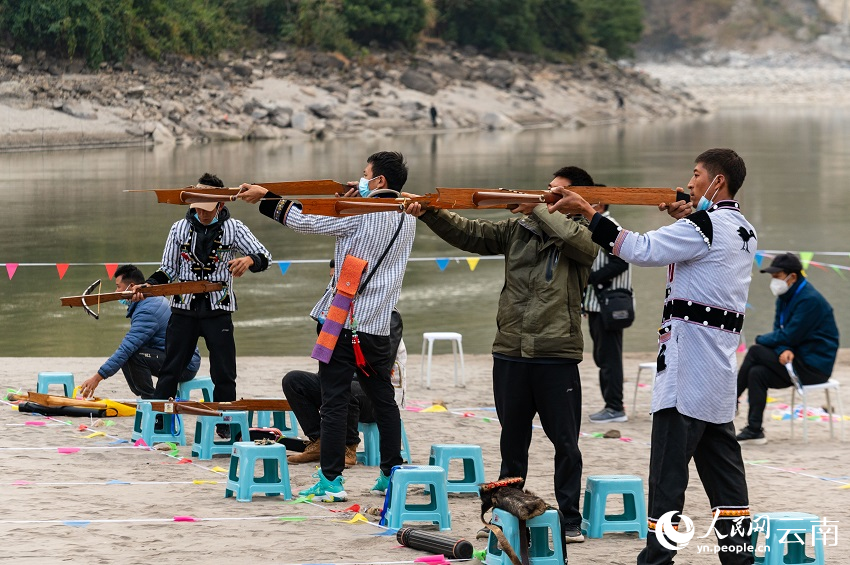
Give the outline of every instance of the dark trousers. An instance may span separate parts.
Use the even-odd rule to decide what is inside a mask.
[[[152,376],[160,374],[166,352],[157,349],[142,347],[128,359],[121,369],[132,393],[144,399],[156,399]],[[189,381],[195,377],[196,373],[185,368],[177,381],[180,382]]]
[[[194,353],[199,337],[203,336],[209,353],[210,375],[214,386],[213,401],[224,402],[236,400],[236,351],[231,313],[227,311],[216,311],[211,315],[200,315],[195,311],[180,310],[173,308],[166,332],[166,347],[165,358],[155,390],[155,399],[167,399],[176,396],[179,377],[188,365]]]
[[[710,524],[715,509],[748,510],[748,493],[740,446],[737,442],[733,423],[713,424],[683,415],[673,407],[653,413],[649,482],[648,515],[652,524],[667,512],[674,511],[673,524],[677,524],[684,505],[689,476],[689,462],[693,458],[713,511],[699,514],[705,519],[694,520],[696,524]],[[716,531],[725,537],[716,540],[723,550],[719,553],[720,562],[726,565],[753,564],[752,554],[747,550],[750,540],[746,533],[749,529],[750,519],[745,517],[741,528],[734,528],[732,518],[719,518],[715,525]],[[659,542],[655,532],[650,530],[646,545],[637,558],[637,565],[661,565],[672,564],[676,551],[665,548]],[[700,526],[695,526],[697,536],[705,535]],[[697,552],[696,547],[688,547],[687,551]],[[695,546],[697,540],[692,540],[690,546]]]
[[[588,317],[589,328],[593,344],[593,359],[599,370],[599,379],[600,387],[605,403],[605,407],[617,411],[623,411],[623,363],[622,359],[623,339],[623,329],[609,330],[604,329],[602,317],[599,313],[589,312]]]
[[[369,365],[367,376],[357,369],[352,342],[351,330],[342,330],[329,364],[319,362],[319,375],[322,396],[321,415],[321,439],[320,462],[323,475],[332,482],[344,470],[344,452],[352,378],[356,372],[362,390],[371,401],[380,436],[381,472],[388,477],[393,466],[402,464],[403,460],[400,454],[401,438],[399,410],[394,397],[394,388],[391,381],[391,373],[394,357],[389,337],[362,333],[358,333],[361,349]]]
[[[501,426],[500,448],[502,457],[500,478],[515,477],[526,478],[528,473],[528,454],[532,438],[532,420],[538,413],[543,430],[555,447],[554,466],[554,486],[555,496],[566,527],[573,528],[581,526],[579,503],[581,485],[582,459],[578,444],[581,410],[581,389],[578,368],[575,363],[541,364],[507,360],[494,357],[493,380],[495,405]]]
[[[762,430],[763,415],[767,401],[767,393],[770,388],[776,389],[785,388],[792,386],[792,382],[784,365],[779,362],[778,356],[773,349],[762,345],[756,344],[750,347],[741,365],[738,375],[738,397],[746,390],[749,390],[749,404],[748,425],[751,429]],[[795,371],[803,385],[826,383],[830,377],[818,372],[805,365],[802,361],[795,357],[793,364]]]
[[[295,370],[287,373],[282,380],[282,389],[299,424],[308,438],[314,441],[320,438],[321,432],[321,386],[318,374],[305,371]],[[351,398],[348,409],[345,446],[359,445],[358,422],[375,422],[371,402],[362,390],[358,381],[354,380],[351,384]]]

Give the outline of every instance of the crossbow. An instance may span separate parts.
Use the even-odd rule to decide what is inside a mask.
[[[100,293],[102,280],[98,279],[91,284],[80,296],[60,297],[61,305],[70,307],[79,306],[83,307],[86,312],[95,319],[99,319],[100,303],[132,298],[137,291],[146,297],[153,296],[168,296],[184,294],[195,294],[218,291],[222,289],[222,282],[200,281],[190,281],[138,287],[135,292],[127,290],[122,292]],[[96,287],[99,292],[92,294],[92,293]],[[96,312],[92,310],[91,306],[96,306]]]

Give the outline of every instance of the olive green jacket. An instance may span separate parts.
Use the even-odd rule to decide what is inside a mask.
[[[581,328],[581,306],[582,294],[599,247],[592,241],[586,220],[575,221],[559,213],[549,214],[545,205],[541,204],[529,216],[515,217],[496,222],[480,219],[472,220],[445,210],[427,210],[420,218],[436,235],[457,248],[482,255],[505,255],[505,282],[500,296],[497,317],[497,331],[492,353],[525,358],[564,358],[582,360],[583,340]]]

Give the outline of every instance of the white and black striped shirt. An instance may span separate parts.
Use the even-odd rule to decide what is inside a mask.
[[[617,275],[610,280],[610,284],[597,286],[590,283],[589,282],[583,299],[582,308],[585,312],[592,312],[597,313],[601,311],[597,291],[605,289],[632,289],[631,282],[631,264],[629,264],[627,270]],[[594,262],[591,268],[591,273],[597,272],[607,266],[610,261],[610,253],[603,249],[598,253]],[[604,211],[602,216],[607,218],[619,226],[619,223],[612,217],[608,211]]]
[[[303,214],[297,205],[282,201],[270,215],[267,206],[261,206],[260,211],[299,233],[336,236],[334,255],[336,268],[340,269],[347,254],[366,260],[368,265],[361,281],[361,286],[372,271],[376,262],[388,247],[401,221],[401,230],[364,291],[356,296],[354,302],[354,315],[358,332],[384,336],[390,334],[390,316],[399,296],[406,267],[414,239],[416,220],[413,216],[391,212],[372,213],[345,217],[333,217]],[[334,294],[335,277],[328,286],[323,296],[311,311],[310,316],[315,319],[326,316]],[[350,329],[350,320],[345,327]]]
[[[242,222],[229,217],[229,214],[219,214],[225,218],[222,224],[220,237],[213,246],[209,257],[200,257],[196,251],[197,234],[195,229],[186,218],[182,219],[172,224],[165,246],[159,271],[167,277],[168,282],[203,280],[222,283],[222,290],[209,293],[211,308],[234,312],[237,308],[236,299],[232,289],[233,276],[228,269],[228,261],[237,258],[236,252],[246,256],[254,255],[260,258],[262,265],[252,267],[251,271],[265,269],[271,261],[271,254]],[[171,299],[171,307],[187,310],[191,308],[192,294],[175,295]],[[162,277],[157,272],[153,277]]]

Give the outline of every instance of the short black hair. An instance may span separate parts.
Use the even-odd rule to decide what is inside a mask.
[[[117,268],[114,274],[115,280],[120,276],[126,282],[133,284],[141,284],[145,282],[145,278],[141,270],[134,265],[130,264],[126,264]]]
[[[583,169],[573,166],[566,166],[557,170],[553,175],[555,177],[568,178],[573,186],[594,186],[595,184],[591,176]]]
[[[372,170],[374,177],[381,176],[385,177],[389,189],[400,192],[406,182],[408,174],[408,168],[403,156],[400,152],[383,151],[372,154],[368,157],[367,163],[372,165]]]
[[[734,197],[744,182],[746,175],[746,167],[744,161],[734,150],[726,148],[714,148],[703,152],[694,161],[695,164],[701,164],[712,177],[721,174],[725,176],[730,195]]]
[[[222,180],[218,177],[216,175],[205,172],[199,179],[199,184],[216,187],[224,188],[224,184]]]

